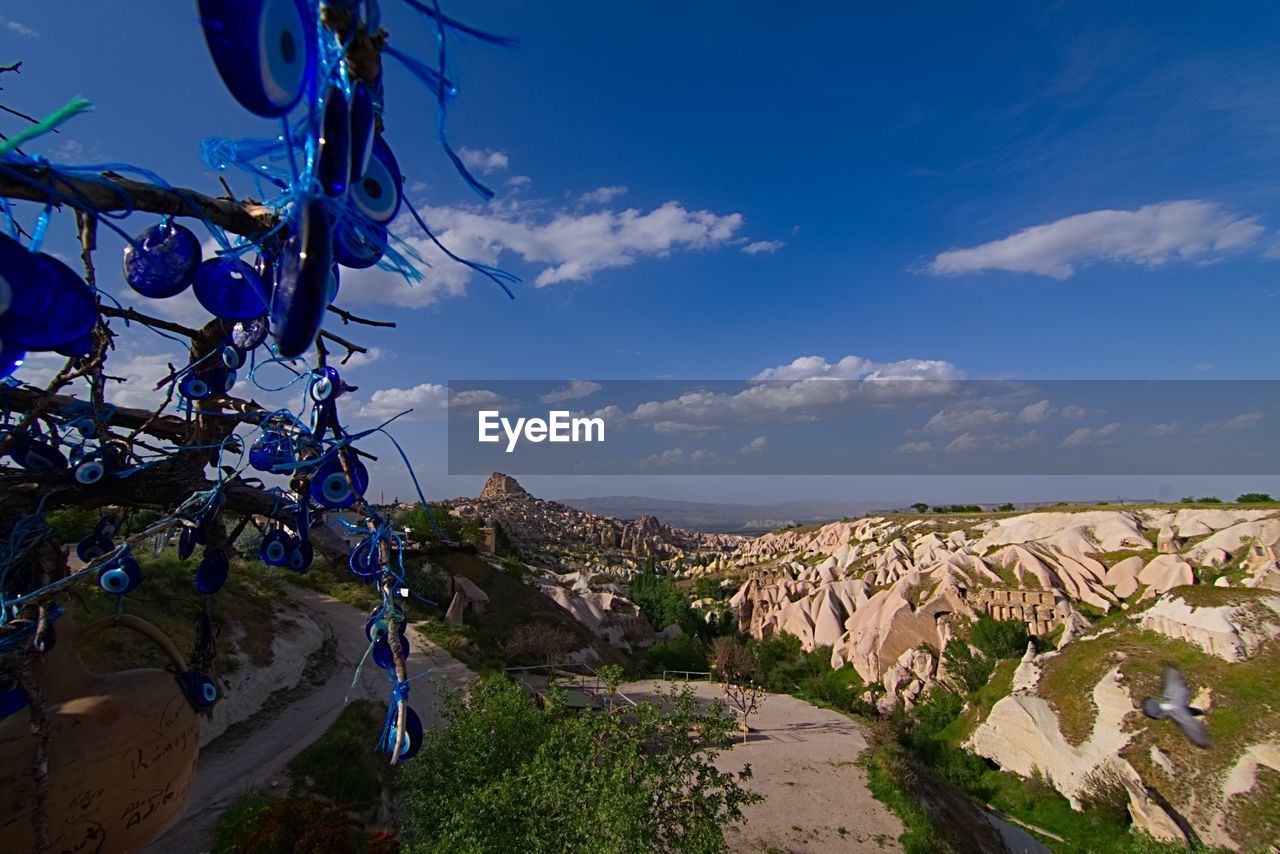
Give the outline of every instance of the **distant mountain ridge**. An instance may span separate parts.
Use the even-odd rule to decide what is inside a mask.
[[[748,534],[765,532],[792,524],[807,524],[833,521],[884,508],[881,504],[866,502],[838,502],[803,500],[764,505],[687,501],[636,496],[603,496],[595,497],[560,499],[560,503],[591,513],[623,519],[635,519],[647,516],[656,516],[673,525],[686,529],[712,532]]]

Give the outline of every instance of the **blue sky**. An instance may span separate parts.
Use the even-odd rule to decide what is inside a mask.
[[[412,292],[384,273],[345,278],[341,305],[401,322],[398,331],[354,333],[379,356],[350,374],[362,388],[345,410],[360,424],[401,400],[420,411],[395,429],[434,495],[472,491],[477,479],[446,479],[442,422],[426,417],[441,398],[435,386],[456,378],[746,378],[808,356],[821,368],[853,355],[877,364],[933,359],[970,378],[1277,378],[1273,331],[1280,302],[1278,189],[1280,176],[1280,8],[1267,3],[989,4],[979,13],[940,3],[874,12],[845,3],[795,10],[764,3],[643,4],[478,2],[446,4],[458,18],[523,39],[517,51],[466,43],[451,53],[462,95],[450,115],[450,135],[499,193],[484,207],[451,171],[432,135],[433,104],[400,68],[389,71],[387,130],[415,202],[454,247],[522,275],[514,303],[488,282],[441,263]],[[21,77],[6,76],[2,103],[38,115],[82,94],[97,108],[36,148],[61,163],[127,161],[151,167],[172,181],[216,193],[215,175],[198,160],[201,137],[269,134],[274,126],[239,109],[219,80],[200,36],[194,2],[11,3],[0,27],[2,58],[25,60]],[[895,499],[901,483],[837,479],[531,479],[544,495],[630,493],[762,501],[808,495]],[[1159,482],[969,481],[905,486],[937,490],[940,499],[1156,494]],[[386,26],[398,48],[430,56],[430,30],[399,2],[385,0]],[[125,354],[142,377],[167,351],[141,342]],[[375,474],[391,494],[407,490],[404,474],[389,465]],[[70,218],[50,237],[52,248],[69,252]],[[138,306],[180,317],[190,304]],[[1196,484],[1231,491],[1236,480]]]

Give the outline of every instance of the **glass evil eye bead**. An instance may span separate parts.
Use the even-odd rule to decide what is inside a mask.
[[[325,366],[316,371],[309,387],[309,393],[313,401],[320,403],[338,398],[345,390],[345,386],[336,368]]]
[[[11,375],[24,364],[26,355],[24,351],[14,348],[10,348],[0,341],[0,380]]]
[[[183,526],[179,536],[178,553],[179,559],[184,560],[190,558],[197,546],[207,542],[207,533],[202,525],[195,526]]]
[[[353,183],[350,192],[350,199],[356,210],[375,223],[385,225],[395,218],[402,202],[402,183],[398,164],[390,148],[380,135],[374,138],[369,161],[359,180]]]
[[[364,540],[353,549],[349,558],[349,567],[354,574],[363,579],[370,580],[376,576],[379,570],[379,557],[377,549],[372,540]],[[369,633],[369,624],[367,623],[365,632]]]
[[[56,447],[42,442],[19,437],[10,448],[9,455],[18,466],[24,470],[36,472],[61,470],[68,468],[68,461]]]
[[[282,567],[288,562],[292,549],[292,538],[286,533],[279,529],[275,529],[264,535],[259,551],[259,557],[267,566]]]
[[[375,223],[359,222],[353,217],[344,217],[339,223],[334,236],[334,253],[335,261],[342,266],[353,269],[364,269],[374,266],[382,258],[387,241],[387,233],[385,227]]]
[[[34,276],[29,285],[43,288],[50,296],[43,310],[24,318],[12,309],[0,317],[0,339],[5,346],[26,350],[51,350],[72,343],[90,332],[97,317],[97,301],[95,293],[72,269],[55,258],[42,253],[30,256]],[[14,278],[6,269],[6,276],[12,284]]]
[[[278,273],[278,280],[272,296],[270,312],[271,331],[276,343],[277,352],[281,357],[290,358],[300,355],[311,346],[321,326],[327,305],[333,255],[330,217],[321,201],[313,200],[297,210],[294,232],[286,242]]]
[[[108,515],[102,517],[95,526],[94,531],[98,534],[108,537],[113,537],[120,531],[121,527],[120,519],[116,516],[112,515]]]
[[[219,692],[216,684],[207,674],[193,669],[179,675],[178,680],[187,699],[198,711],[210,708],[219,700]]]
[[[95,453],[84,456],[75,461],[72,466],[72,476],[76,485],[87,488],[98,486],[115,473],[114,459],[109,454]]]
[[[243,367],[247,359],[247,355],[246,351],[235,344],[233,340],[229,339],[224,343],[221,353],[221,361],[226,368],[232,371],[236,371]]]
[[[179,382],[178,391],[185,399],[196,401],[203,400],[213,396],[215,390],[213,384],[204,376],[193,374],[188,374]]]
[[[312,478],[310,486],[312,498],[328,509],[343,509],[354,503],[357,497],[363,496],[368,486],[368,472],[363,463],[353,456],[349,458],[351,476],[349,480],[338,455],[334,454],[324,461],[317,469]]]
[[[92,331],[66,344],[54,348],[54,352],[69,357],[88,357],[92,351],[94,341]]]
[[[35,263],[35,256],[18,241],[0,231],[0,319],[22,321],[38,316],[48,307],[52,299],[51,291],[41,285]]]
[[[341,198],[346,194],[350,179],[350,160],[351,126],[347,97],[340,87],[332,85],[326,97],[323,109],[321,135],[318,141],[317,168],[317,177],[325,193],[332,198]]]
[[[229,561],[226,553],[221,550],[207,551],[197,568],[195,576],[195,586],[200,593],[207,594],[214,594],[225,585],[229,574]]]
[[[406,707],[406,716],[404,732],[400,747],[400,752],[397,762],[404,762],[414,757],[419,751],[423,743],[424,731],[421,720],[411,707]],[[386,752],[390,755],[394,749],[395,733],[393,726],[387,738]]]
[[[262,317],[246,321],[239,321],[233,326],[229,339],[234,346],[246,352],[254,349],[264,342],[269,330],[267,319]]]
[[[288,568],[296,572],[303,572],[311,565],[314,555],[314,551],[312,546],[308,541],[295,540],[289,556]]]
[[[118,560],[100,570],[97,578],[99,587],[105,592],[114,595],[126,595],[138,587],[142,579],[142,570],[137,561],[130,554],[123,554]]]
[[[162,222],[138,234],[125,249],[123,259],[125,279],[136,292],[151,298],[168,298],[180,294],[190,286],[202,259],[201,247],[196,235],[184,226],[170,222]]]
[[[352,86],[349,108],[350,122],[350,182],[354,183],[362,177],[367,169],[372,150],[372,145],[376,124],[376,114],[374,100],[369,88],[359,81],[355,81]]]
[[[262,117],[278,117],[288,112],[298,101],[304,91],[307,78],[313,74],[315,60],[313,42],[315,27],[302,0],[199,0],[198,5],[203,31],[214,62],[227,88],[243,107]]]
[[[260,317],[266,309],[268,300],[267,289],[262,279],[252,266],[237,258],[229,257],[219,257],[205,262],[197,269],[194,280],[194,292],[201,305],[213,315],[226,321],[247,321]]]
[[[78,542],[76,548],[76,554],[80,561],[86,564],[90,564],[114,550],[114,545],[110,537],[95,531]]]

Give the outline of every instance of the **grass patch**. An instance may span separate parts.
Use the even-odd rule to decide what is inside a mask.
[[[383,724],[383,707],[370,701],[360,700],[348,704],[325,733],[291,760],[287,767],[295,793],[315,794],[338,804],[362,811],[375,808],[380,804],[384,788],[391,782],[391,768],[382,753],[373,749]]]
[[[1021,661],[1014,659],[1006,659],[998,662],[987,684],[969,696],[968,706],[963,713],[944,728],[939,734],[939,738],[950,744],[957,746],[964,742],[981,723],[985,721],[996,702],[1011,693],[1013,675]]]
[[[208,601],[215,630],[223,641],[215,669],[219,673],[231,672],[239,663],[235,657],[227,655],[227,639],[234,638],[237,646],[255,667],[271,664],[271,648],[278,622],[275,618],[276,606],[284,597],[282,570],[267,568],[257,561],[235,559],[225,588]],[[157,557],[136,553],[142,568],[142,584],[124,599],[124,611],[149,621],[167,635],[185,656],[189,655],[195,639],[195,618],[204,605],[205,596],[196,591],[193,579],[200,555],[183,562],[170,550]],[[82,658],[91,670],[109,672],[140,667],[165,667],[170,662],[151,642],[130,631],[105,631],[81,647]],[[97,619],[115,614],[118,602],[95,585],[77,585],[65,601],[76,626],[84,627]]]
[[[912,789],[914,771],[900,749],[892,746],[881,746],[868,753],[864,760],[868,775],[868,788],[872,795],[897,816],[904,826],[904,832],[898,839],[906,854],[929,854],[955,851],[935,827],[929,813],[923,808],[917,795]]]
[[[1267,599],[1280,600],[1280,591],[1266,589],[1235,587],[1215,587],[1211,585],[1186,585],[1170,589],[1167,594],[1194,607],[1216,607],[1246,604]]]

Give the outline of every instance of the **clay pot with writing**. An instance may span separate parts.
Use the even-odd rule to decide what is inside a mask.
[[[166,654],[177,674],[187,670],[179,651],[159,629],[136,616],[105,617],[66,639],[67,619],[59,621],[59,643],[32,666],[31,673],[41,692],[50,727],[47,769],[48,793],[46,800],[48,851],[81,854],[139,851],[179,820],[185,811],[198,755],[199,727],[196,713],[173,672],[149,667],[107,674],[90,673],[81,660],[76,647],[108,628],[127,628],[147,638]],[[34,851],[33,814],[36,788],[33,769],[36,747],[28,708],[21,708],[0,721],[0,852]]]

